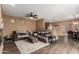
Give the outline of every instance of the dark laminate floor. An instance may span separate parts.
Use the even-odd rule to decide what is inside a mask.
[[[55,43],[40,49],[31,53],[32,54],[78,54],[79,52],[79,41],[68,40],[66,37],[65,39],[61,37],[58,41],[54,42]],[[4,44],[3,54],[20,54],[20,53],[17,47],[14,42],[12,42],[8,44]]]
[[[20,54],[20,52],[14,42],[9,42],[11,43],[4,44],[3,54]]]
[[[36,51],[31,54],[78,54],[79,52],[79,42],[77,40],[77,42],[70,40],[66,40],[68,41],[64,40],[63,41],[59,40],[61,41],[57,43],[43,48]]]

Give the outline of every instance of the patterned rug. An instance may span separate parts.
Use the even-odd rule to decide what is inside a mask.
[[[18,40],[20,41],[15,41],[15,43],[22,55],[23,54],[29,54],[35,51],[48,45],[50,44],[48,43],[44,43],[39,41],[35,43],[30,43],[24,40]]]

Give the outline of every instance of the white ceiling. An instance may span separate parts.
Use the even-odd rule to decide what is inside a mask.
[[[9,5],[11,4],[4,4],[6,5],[2,5],[3,10],[4,14],[12,16],[25,17],[25,13],[26,14],[30,12],[33,12],[39,16],[37,17],[44,17],[46,21],[50,22],[57,21],[66,20],[72,18],[73,18],[73,14],[75,14],[78,18],[79,14],[79,5],[77,4],[66,4],[68,5],[64,4],[17,4],[14,6]]]

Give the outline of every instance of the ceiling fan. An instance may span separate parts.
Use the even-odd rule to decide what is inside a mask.
[[[37,15],[31,12],[31,13],[26,14],[26,17],[30,17],[31,19],[36,18],[38,18]]]

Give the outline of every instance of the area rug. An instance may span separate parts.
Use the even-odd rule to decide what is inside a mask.
[[[21,54],[29,54],[33,52],[46,46],[50,44],[48,43],[44,43],[39,41],[35,43],[30,43],[24,40],[18,40],[20,41],[15,41],[15,43],[19,50]]]

